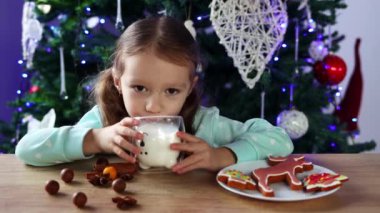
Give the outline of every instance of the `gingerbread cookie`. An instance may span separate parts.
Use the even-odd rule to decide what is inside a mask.
[[[241,171],[235,170],[227,170],[218,175],[217,180],[224,183],[230,187],[242,190],[254,190],[256,189],[256,185],[249,175],[244,175]]]
[[[290,157],[286,158],[282,157],[268,157],[268,164],[275,165],[266,168],[262,168],[256,169],[252,172],[253,179],[257,181],[259,191],[265,196],[270,197],[274,197],[274,190],[268,186],[269,184],[286,180],[288,184],[292,190],[302,190],[303,188],[302,182],[296,177],[296,174],[306,171],[312,170],[313,166],[311,162],[306,162],[303,155],[298,157]]]
[[[315,174],[312,174],[303,179],[304,185],[304,190],[307,192],[322,191],[326,191],[334,189],[341,186],[343,181],[344,182],[348,181],[348,177],[343,175],[326,173],[319,173]]]

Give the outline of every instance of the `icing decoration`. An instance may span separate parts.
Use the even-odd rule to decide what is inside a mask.
[[[217,180],[218,178],[218,181],[222,182],[231,187],[243,190],[254,190],[256,189],[256,185],[255,183],[250,176],[244,174],[240,171],[236,170],[227,170],[222,173],[218,175]]]
[[[313,166],[311,162],[307,162],[304,160],[304,156],[300,156],[296,157],[291,157],[287,158],[281,157],[275,158],[277,157],[269,157],[267,162],[271,165],[276,164],[276,165],[270,167],[257,169],[252,172],[252,178],[258,182],[258,188],[261,193],[265,196],[270,197],[274,197],[274,190],[268,186],[271,183],[278,182],[286,180],[288,184],[292,190],[302,190],[303,186],[301,181],[296,177],[296,174],[306,171],[312,170]]]
[[[304,188],[306,192],[321,191],[326,191],[334,189],[341,186],[343,181],[344,182],[348,181],[348,177],[343,175],[338,174],[322,173],[318,173],[316,174],[312,174],[303,179],[304,184]]]

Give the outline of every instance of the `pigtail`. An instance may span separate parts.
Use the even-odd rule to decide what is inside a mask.
[[[95,86],[95,93],[96,101],[100,109],[103,121],[104,126],[112,125],[120,121],[124,117],[128,116],[128,115],[125,109],[122,96],[119,92],[115,87],[113,82],[112,69],[108,69],[103,71],[99,74],[98,80]]]
[[[193,123],[195,115],[200,105],[200,100],[196,88],[194,88],[187,98],[181,110],[180,114],[183,118],[186,129],[186,132],[190,134],[194,134],[195,132],[194,128],[193,127]]]

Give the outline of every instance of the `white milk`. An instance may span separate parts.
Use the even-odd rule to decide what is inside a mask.
[[[179,128],[177,125],[169,123],[141,123],[136,129],[144,134],[144,139],[136,141],[137,145],[141,148],[141,152],[138,156],[139,164],[142,169],[147,169],[151,167],[162,167],[171,168],[177,161],[179,155],[179,151],[175,151],[170,149],[170,143],[179,143],[180,139],[176,135],[176,131],[177,133]]]

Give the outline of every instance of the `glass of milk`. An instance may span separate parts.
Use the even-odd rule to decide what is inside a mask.
[[[143,140],[135,140],[136,145],[140,147],[141,151],[137,157],[139,164],[140,168],[144,169],[148,169],[152,167],[165,167],[169,169],[175,164],[176,164],[179,159],[180,154],[179,151],[171,150],[170,148],[170,144],[175,143],[179,143],[182,141],[176,136],[176,132],[181,131],[185,131],[185,128],[182,116],[148,116],[144,117],[134,117],[140,121],[139,125],[134,127],[137,131],[141,132],[144,136]]]

